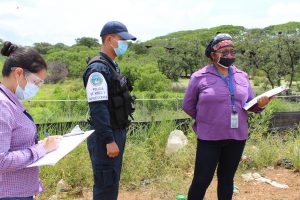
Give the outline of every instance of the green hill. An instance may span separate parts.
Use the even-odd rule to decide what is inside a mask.
[[[178,41],[188,41],[197,39],[203,41],[207,42],[213,36],[218,32],[228,33],[235,37],[239,37],[240,36],[244,33],[255,31],[260,31],[263,33],[273,34],[275,35],[279,33],[277,32],[290,33],[288,34],[296,33],[300,33],[300,22],[288,22],[288,23],[276,25],[272,25],[261,29],[260,28],[246,29],[246,28],[242,26],[224,25],[215,27],[208,29],[198,29],[194,30],[180,31],[168,34],[163,36],[157,37],[144,43],[153,45],[157,46],[158,45],[164,45],[169,43],[173,41],[177,42]]]
[[[165,91],[170,80],[177,81],[179,77],[187,77],[198,69],[204,66],[209,62],[204,53],[208,41],[218,32],[228,33],[232,35],[236,43],[237,49],[240,53],[237,65],[245,67],[242,69],[249,73],[256,74],[256,70],[253,66],[260,70],[264,70],[261,74],[270,73],[269,81],[275,79],[280,83],[280,79],[274,76],[279,73],[282,79],[289,80],[288,74],[298,73],[292,79],[298,76],[299,65],[293,63],[298,63],[298,56],[293,56],[293,62],[289,62],[289,55],[298,55],[298,49],[300,29],[300,22],[289,22],[284,24],[273,25],[263,28],[258,28],[248,29],[242,26],[224,25],[211,28],[206,28],[191,30],[180,31],[161,36],[144,42],[140,42],[130,43],[128,51],[126,55],[117,59],[120,65],[124,74],[131,80],[137,91]],[[67,46],[60,43],[57,45],[52,45],[44,42],[36,43],[33,45],[44,57],[50,66],[57,61],[61,63],[67,68],[68,72],[67,78],[71,79],[80,78],[86,66],[85,59],[96,55],[100,48],[96,39],[83,37],[76,40],[83,41],[72,46]],[[285,65],[291,72],[287,70],[281,72],[277,71],[282,69],[281,65]],[[261,59],[257,57],[258,53],[269,59]],[[86,39],[94,41],[94,45],[90,46]],[[3,57],[0,56],[0,70],[3,63]],[[278,38],[278,32],[283,32],[282,37]],[[274,46],[281,47],[279,51],[273,48]],[[274,49],[271,53],[269,49]],[[287,52],[292,50],[292,54]],[[57,75],[53,74],[54,78]]]
[[[272,25],[265,28],[263,29],[266,31],[273,33],[283,32],[284,33],[300,33],[300,22],[288,22],[288,23],[276,25]]]
[[[214,35],[218,32],[221,32],[228,33],[234,36],[237,36],[244,32],[245,32],[246,29],[244,27],[240,26],[226,25],[221,25],[223,26],[218,26],[213,28],[207,29],[200,29],[194,30],[180,31],[168,34],[164,36],[157,37],[153,39],[146,42],[144,43],[149,44],[156,46],[166,45],[169,43],[185,42],[187,41],[200,40],[203,45]]]
[[[223,25],[222,26],[218,26],[213,28],[207,29],[201,29],[186,31],[180,31],[168,34],[168,35],[158,37],[153,40],[170,39],[180,39],[199,38],[204,38],[202,39],[208,38],[206,39],[211,38],[211,35],[215,35],[218,32],[225,32],[234,35],[238,34],[246,30],[245,29],[245,28],[241,26]]]

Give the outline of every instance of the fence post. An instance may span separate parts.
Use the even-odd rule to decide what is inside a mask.
[[[70,98],[68,94],[68,121],[70,121],[71,116],[71,112],[70,109],[71,111],[70,105],[71,101],[70,103]]]
[[[145,121],[144,108],[145,110],[144,106],[145,108],[144,101],[144,97],[143,95],[142,104],[142,114],[143,118],[142,116],[143,120],[144,121]]]

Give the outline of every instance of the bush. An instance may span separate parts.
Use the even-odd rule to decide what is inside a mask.
[[[69,72],[69,77],[76,78],[81,78],[82,75],[87,66],[86,62],[86,58],[96,56],[99,50],[100,49],[93,47],[95,48],[90,48],[83,46],[74,46],[66,50],[62,49],[62,50],[49,51],[45,57],[47,61],[47,62],[58,61],[62,62],[66,64]]]
[[[299,124],[296,130],[295,130],[293,135],[295,136],[295,137],[292,144],[291,143],[290,150],[290,156],[293,162],[294,167],[299,170],[300,170],[300,133],[299,135],[300,131],[300,122]]]
[[[4,63],[4,57],[0,55],[0,78],[2,78],[2,70]]]
[[[300,111],[300,103],[298,102],[289,102],[288,99],[290,98],[283,99],[285,98],[274,98],[270,103],[267,108],[268,110],[272,110],[272,112],[291,112]]]
[[[78,79],[76,80],[65,80],[64,83],[50,84],[44,84],[37,94],[33,99],[36,100],[84,100],[76,102],[60,101],[47,101],[37,102],[25,101],[23,102],[24,106],[28,109],[37,123],[61,122],[70,121],[79,121],[86,120],[88,113],[88,105],[86,101],[86,93],[83,87],[82,80]]]
[[[190,142],[188,146],[184,148],[176,154],[170,157],[165,156],[165,147],[170,132],[177,127],[171,122],[164,122],[159,125],[154,125],[147,129],[141,128],[133,133],[134,132],[128,132],[121,179],[121,186],[130,189],[142,186],[146,184],[152,184],[158,187],[158,189],[165,188],[169,191],[168,197],[172,197],[178,192],[186,192],[188,185],[187,181],[185,177],[190,170],[194,163],[195,153],[195,139],[194,134],[188,134]],[[55,193],[56,186],[59,180],[62,179],[71,187],[71,191],[81,191],[85,188],[92,188],[93,183],[92,170],[90,160],[85,142],[77,148],[57,164],[54,166],[47,166],[41,167],[41,178],[46,190],[46,192],[42,194],[40,199],[46,199]],[[186,187],[182,187],[182,185],[186,185]]]
[[[165,121],[160,124],[154,124],[147,129],[140,127],[135,131],[128,132],[121,179],[121,186],[126,189],[134,189],[150,184],[155,189],[157,197],[164,199],[173,199],[176,193],[186,193],[191,182],[191,177],[190,173],[193,171],[196,148],[196,138],[194,133],[190,128],[186,134],[188,138],[189,144],[178,152],[170,156],[165,156],[165,147],[170,132],[176,128],[174,123]],[[291,158],[295,167],[299,169],[300,165],[299,149],[300,143],[299,135],[296,139],[294,135],[299,134],[299,129],[287,131],[283,133],[266,134],[270,112],[268,111],[261,117],[251,118],[252,122],[256,122],[250,126],[251,135],[246,145],[244,153],[253,159],[252,165],[248,165],[244,163],[240,163],[239,170],[258,169],[275,164],[279,159],[286,158]],[[45,199],[55,193],[55,188],[57,183],[60,179],[64,179],[67,184],[71,186],[71,191],[81,191],[85,188],[92,188],[93,181],[90,161],[85,142],[77,148],[77,149],[67,156],[54,167],[41,167],[41,178],[46,188],[46,193],[42,194],[41,199]]]
[[[255,86],[259,86],[262,82],[260,77],[257,76],[253,78],[253,85]]]
[[[129,134],[127,145],[124,157],[124,162],[122,176],[122,184],[129,188],[141,186],[145,184],[157,183],[159,187],[166,187],[170,190],[178,191],[187,189],[182,187],[185,175],[194,164],[195,148],[196,150],[195,143],[190,141],[189,145],[177,153],[169,157],[165,155],[165,149],[168,137],[170,132],[175,129],[176,126],[171,122],[164,122],[161,124],[152,126],[147,130],[141,129],[132,134]]]
[[[249,120],[249,138],[247,144],[245,148],[244,155],[248,156],[252,159],[252,163],[242,162],[240,166],[240,170],[251,169],[260,169],[264,167],[271,166],[276,164],[278,160],[285,158],[289,158],[294,159],[294,166],[297,168],[299,165],[298,154],[294,154],[294,150],[297,145],[299,141],[299,138],[295,140],[295,135],[298,134],[297,130],[288,130],[284,132],[272,132],[272,133],[268,130],[273,107],[270,104],[264,112],[259,115],[257,114],[251,114]]]
[[[296,84],[297,91],[300,91],[300,82],[299,80]]]
[[[268,131],[270,120],[272,116],[272,109],[268,109],[270,108],[268,106],[267,109],[261,113],[259,114],[253,113],[249,113],[249,138],[254,141],[260,141],[264,138],[262,137],[268,134]]]
[[[134,51],[135,53],[139,55],[140,54],[147,54],[148,52],[148,50],[144,43],[137,42],[135,43],[130,43],[130,47],[129,45],[130,50]]]
[[[150,91],[159,92],[166,91],[170,90],[171,85],[171,81],[164,76],[164,75],[157,71],[157,72],[152,73],[150,72],[141,74],[141,77],[136,81],[135,88],[140,91]]]
[[[53,61],[49,63],[48,64],[48,75],[45,82],[48,83],[56,83],[60,81],[62,81],[67,77],[68,73],[67,65],[64,63],[60,61]]]

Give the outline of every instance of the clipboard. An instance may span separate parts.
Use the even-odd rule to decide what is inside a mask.
[[[27,166],[27,168],[32,167],[42,166],[47,165],[54,165],[60,160],[68,154],[78,146],[94,132],[94,130],[90,130],[80,134],[68,135],[68,137],[63,137],[61,141],[60,142],[58,149],[57,149],[54,151],[50,152],[35,162]]]
[[[257,102],[257,101],[260,97],[265,96],[269,97],[269,98],[278,94],[289,89],[290,88],[286,85],[282,85],[282,86],[272,89],[258,96],[245,104],[243,107],[244,110],[248,110],[253,106],[258,103]]]

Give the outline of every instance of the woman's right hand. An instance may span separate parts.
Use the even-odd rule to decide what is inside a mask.
[[[50,136],[48,137],[41,142],[41,143],[44,147],[45,148],[47,153],[48,153],[55,150],[59,147],[59,142],[61,141],[62,137],[63,136]]]

